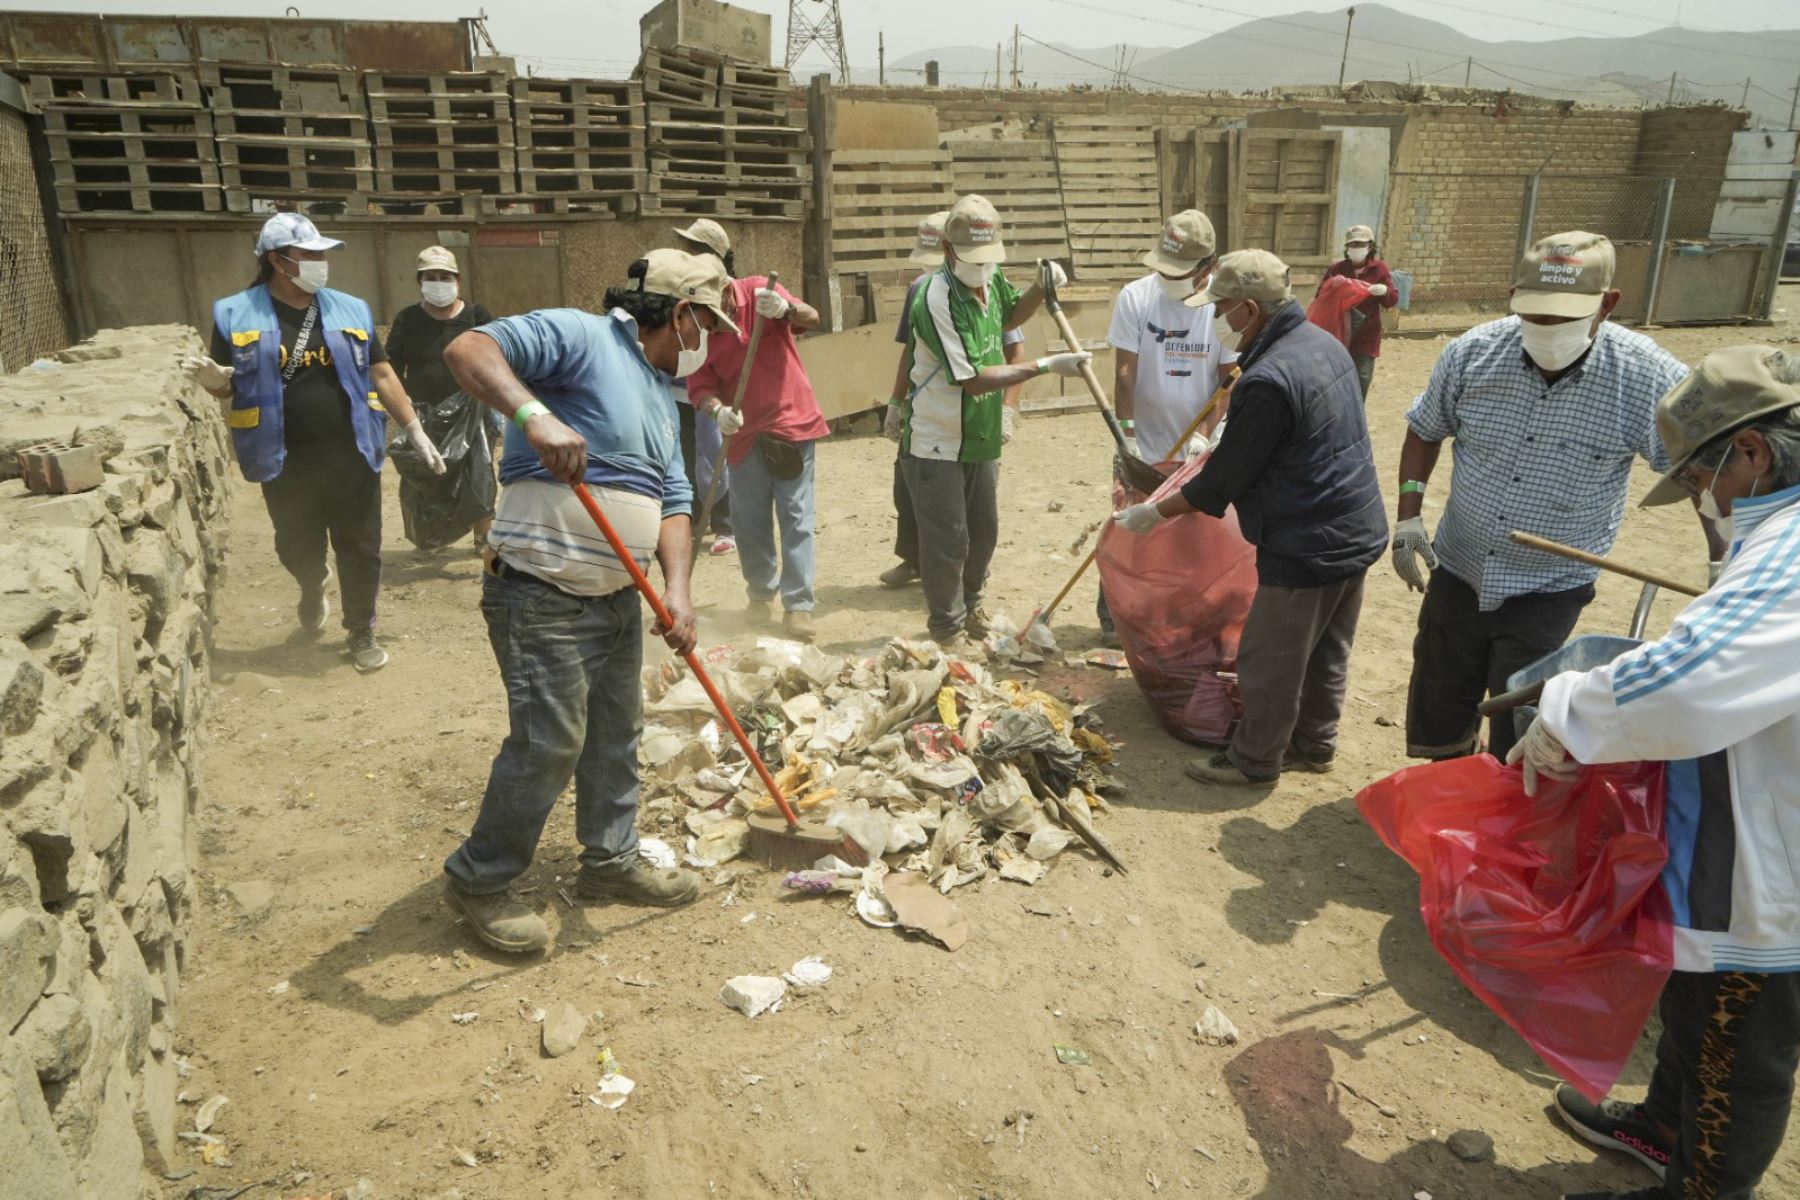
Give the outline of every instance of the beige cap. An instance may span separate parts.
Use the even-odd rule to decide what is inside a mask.
[[[731,250],[731,246],[729,238],[722,226],[715,221],[705,218],[695,219],[686,229],[676,228],[674,231],[677,236],[705,245],[722,257]]]
[[[1349,227],[1345,236],[1345,243],[1364,242],[1374,242],[1374,233],[1371,227],[1359,224]]]
[[[710,255],[696,255],[673,249],[656,249],[646,254],[647,268],[642,290],[684,299],[712,310],[723,325],[738,333],[738,326],[724,313],[722,295],[729,280],[722,261]]]
[[[946,216],[944,239],[955,250],[959,261],[982,264],[1005,262],[1005,254],[1000,217],[993,205],[980,195],[970,194],[959,199]]]
[[[1216,248],[1216,235],[1211,221],[1200,210],[1190,209],[1172,215],[1165,223],[1156,246],[1143,257],[1142,264],[1159,273],[1177,277],[1191,275],[1202,262],[1212,256]]]
[[[922,219],[917,226],[917,241],[914,249],[908,257],[908,261],[919,266],[930,267],[940,266],[944,260],[942,244],[949,211],[944,210],[932,214]]]
[[[1186,299],[1185,304],[1195,308],[1225,300],[1251,300],[1264,305],[1280,303],[1292,298],[1288,265],[1267,250],[1250,249],[1233,252],[1220,258],[1205,288]]]
[[[459,274],[457,261],[453,253],[447,248],[435,245],[423,249],[417,257],[416,272],[431,270],[446,271]]]
[[[1606,291],[1610,289],[1615,273],[1615,253],[1611,241],[1602,235],[1581,231],[1554,234],[1534,244],[1523,258],[1516,273],[1510,309],[1515,313],[1575,318],[1591,317],[1598,311]]]
[[[1687,498],[1687,493],[1674,479],[1704,445],[1754,419],[1800,406],[1800,389],[1786,379],[1800,377],[1800,361],[1774,348],[1762,345],[1746,345],[1717,350],[1705,356],[1695,370],[1658,401],[1656,415],[1658,435],[1672,462],[1670,472],[1650,490],[1641,504],[1652,507]]]

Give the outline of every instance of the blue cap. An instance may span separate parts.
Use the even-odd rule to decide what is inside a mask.
[[[259,257],[269,251],[293,247],[313,251],[327,251],[343,248],[344,242],[322,236],[314,224],[303,214],[291,212],[276,213],[264,225],[257,240],[254,253]]]

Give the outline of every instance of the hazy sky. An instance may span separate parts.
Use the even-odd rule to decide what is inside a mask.
[[[1226,0],[1218,4],[1187,0],[1142,0],[1127,7],[1108,0],[1029,0],[973,5],[964,0],[840,0],[853,68],[875,68],[877,33],[884,33],[890,63],[915,51],[941,46],[986,45],[1010,39],[1014,25],[1039,40],[1091,47],[1124,41],[1153,46],[1180,46],[1255,18],[1343,8],[1316,0]],[[1478,0],[1382,0],[1391,7],[1442,22],[1485,40],[1541,39],[1593,35],[1633,36],[1680,24],[1698,28],[1753,31],[1800,26],[1800,5],[1793,0]],[[495,5],[488,26],[501,50],[533,62],[541,74],[614,76],[631,68],[637,57],[637,20],[649,4],[616,0],[515,0]],[[380,19],[450,19],[481,7],[477,0],[300,0],[298,8],[305,17]],[[113,0],[103,3],[13,1],[7,8],[165,15],[173,8],[190,15],[282,15],[285,5],[226,0]],[[779,60],[787,0],[747,0],[742,6],[772,13]],[[823,10],[817,0],[800,0],[812,11]],[[823,66],[815,52],[802,65]]]

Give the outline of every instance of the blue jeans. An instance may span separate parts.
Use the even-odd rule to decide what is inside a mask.
[[[783,607],[790,611],[811,611],[814,606],[814,443],[800,444],[805,464],[798,478],[778,481],[770,474],[759,449],[754,449],[742,463],[732,465],[728,476],[733,527],[737,540],[740,565],[751,601],[765,603],[779,591]],[[780,552],[777,558],[776,528],[780,532]]]
[[[494,761],[472,834],[445,862],[445,869],[464,890],[477,895],[500,891],[529,867],[547,818],[572,774],[575,778],[577,832],[583,866],[602,869],[623,867],[637,851],[636,817],[639,791],[637,748],[642,726],[640,676],[642,657],[641,611],[637,592],[628,588],[604,597],[576,598],[534,579],[484,574],[481,607],[507,695],[511,729]]]

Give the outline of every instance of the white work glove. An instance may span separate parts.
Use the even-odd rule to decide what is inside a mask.
[[[1523,762],[1523,785],[1526,796],[1536,797],[1539,776],[1566,783],[1578,773],[1579,767],[1562,744],[1546,726],[1541,714],[1535,717],[1524,736],[1515,743],[1509,752],[1506,760],[1507,766]]]
[[[1053,373],[1067,377],[1080,377],[1081,368],[1092,360],[1092,354],[1085,351],[1049,355],[1040,361],[1046,373]]]
[[[1152,530],[1163,518],[1155,503],[1147,501],[1126,508],[1115,513],[1113,520],[1128,532],[1134,534],[1145,534]]]
[[[887,406],[883,424],[883,433],[888,439],[897,443],[902,440],[904,429],[904,414],[900,404],[891,401]]]
[[[1385,296],[1389,290],[1386,285],[1378,284],[1368,285],[1367,293],[1371,298],[1380,298]]]
[[[1410,589],[1421,592],[1426,591],[1426,577],[1418,565],[1421,557],[1427,569],[1434,570],[1440,565],[1431,545],[1430,537],[1425,528],[1422,516],[1401,520],[1396,527],[1392,545],[1394,566],[1397,573]]]
[[[729,407],[721,405],[715,409],[713,414],[722,434],[728,437],[734,435],[743,428],[744,420],[740,413]]]
[[[192,371],[201,387],[211,393],[223,392],[231,383],[235,372],[235,368],[218,364],[209,357],[197,355],[187,355],[181,361],[181,366],[186,370]]]
[[[787,316],[791,308],[791,304],[777,292],[768,288],[757,288],[755,292],[755,310],[762,317],[772,320],[778,320]]]
[[[425,461],[427,465],[436,476],[446,474],[447,466],[438,449],[425,432],[419,419],[416,418],[403,427],[402,431],[414,449]]]
[[[1044,290],[1058,290],[1068,282],[1067,273],[1059,263],[1052,259],[1040,259],[1038,265],[1040,287]]]
[[[1015,435],[1016,430],[1017,412],[1012,406],[1002,405],[1002,446],[1009,444]]]

